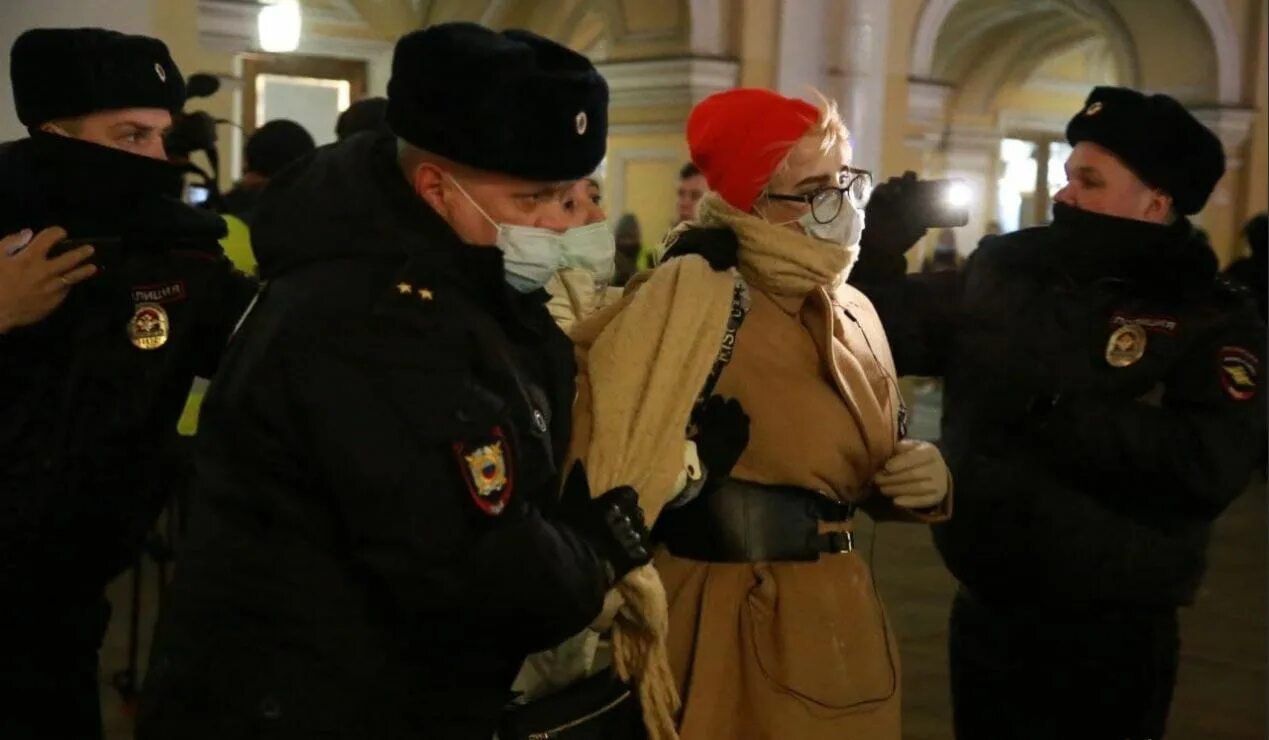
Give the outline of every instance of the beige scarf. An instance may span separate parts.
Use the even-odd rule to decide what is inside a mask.
[[[684,443],[691,410],[721,350],[736,283],[734,273],[713,271],[700,257],[684,257],[659,266],[624,302],[601,310],[573,328],[579,371],[572,457],[585,462],[593,496],[626,484],[637,489],[647,520],[651,523],[677,491],[674,486],[682,471]],[[857,255],[857,248],[830,244],[741,212],[710,193],[700,205],[701,223],[731,228],[739,237],[738,267],[745,280],[764,291],[799,297],[842,281]],[[677,739],[674,717],[680,706],[666,651],[668,612],[666,592],[654,568],[647,565],[628,574],[616,588],[626,603],[613,624],[614,666],[622,679],[636,682],[650,740]],[[681,231],[676,229],[667,239],[667,247]]]
[[[601,310],[573,328],[579,371],[572,456],[585,462],[593,495],[627,484],[639,492],[640,503],[650,524],[673,496],[683,465],[685,436],[691,409],[720,351],[730,310],[735,281],[734,274],[714,272],[702,258],[676,259],[653,272],[631,298]],[[636,683],[650,740],[676,739],[675,717],[680,705],[667,655],[668,607],[665,590],[654,568],[646,565],[628,574],[616,587],[625,602],[613,626],[613,664],[622,679]]]
[[[703,198],[699,207],[699,220],[702,225],[727,227],[736,234],[739,242],[738,261],[741,274],[750,285],[770,294],[789,297],[803,297],[820,288],[831,289],[846,279],[858,256],[858,246],[828,243],[737,209],[711,192]],[[677,238],[677,232],[669,238]]]

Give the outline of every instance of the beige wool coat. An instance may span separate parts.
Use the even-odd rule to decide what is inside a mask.
[[[678,558],[662,550],[654,562],[667,591],[670,609],[669,655],[683,705],[678,729],[682,740],[900,740],[900,663],[895,638],[866,563],[858,553],[822,555],[817,562],[709,563]],[[874,518],[934,522],[951,515],[951,495],[933,511],[911,512],[895,507],[872,488],[872,477],[893,453],[898,439],[900,399],[893,362],[881,323],[869,300],[849,285],[815,288],[803,296],[763,289],[761,279],[750,280],[751,308],[738,333],[733,356],[720,377],[714,393],[739,400],[751,419],[749,443],[731,477],[756,483],[800,486],[841,501],[856,502]],[[748,265],[751,276],[763,264]]]

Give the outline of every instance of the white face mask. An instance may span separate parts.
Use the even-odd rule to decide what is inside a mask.
[[[865,213],[849,198],[843,198],[842,207],[832,221],[826,224],[816,221],[810,210],[800,218],[778,224],[798,223],[808,235],[825,242],[847,246],[855,246],[859,244],[865,224]]]
[[[507,282],[519,292],[526,293],[543,288],[557,271],[565,267],[572,267],[592,273],[597,282],[608,283],[615,270],[615,243],[608,225],[602,222],[574,228],[561,233],[548,229],[495,222],[474,200],[456,180],[450,178],[469,201],[499,232],[495,244],[502,251]]]

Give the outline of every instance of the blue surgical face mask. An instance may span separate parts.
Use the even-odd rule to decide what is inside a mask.
[[[562,234],[557,235],[564,245],[564,258],[567,266],[591,273],[598,284],[606,285],[611,281],[615,271],[615,241],[611,230],[606,222],[599,222],[570,229]]]
[[[606,224],[602,223],[580,227],[561,233],[548,229],[496,222],[484,211],[455,179],[451,177],[456,186],[476,209],[498,230],[495,244],[503,253],[507,283],[522,294],[543,288],[557,271],[566,267],[574,267],[594,273],[597,280],[610,280],[614,268],[612,238]],[[607,267],[603,261],[607,249]]]
[[[503,252],[506,281],[520,293],[528,293],[543,288],[557,271],[566,266],[563,247],[558,233],[547,229],[497,223],[499,234],[495,245]]]
[[[527,293],[543,288],[555,272],[565,266],[563,244],[556,232],[547,229],[495,222],[471,197],[457,180],[450,175],[451,181],[476,209],[497,231],[496,246],[503,252],[506,280],[513,288],[522,293]]]

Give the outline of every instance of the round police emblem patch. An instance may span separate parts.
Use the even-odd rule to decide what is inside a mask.
[[[139,349],[146,350],[151,350],[160,348],[168,341],[170,325],[168,314],[161,305],[154,303],[143,303],[136,306],[133,316],[128,325],[128,335],[132,344]]]
[[[1147,342],[1147,336],[1145,330],[1137,324],[1125,324],[1111,334],[1106,350],[1106,360],[1112,367],[1121,368],[1128,367],[1134,364],[1144,356]]]

